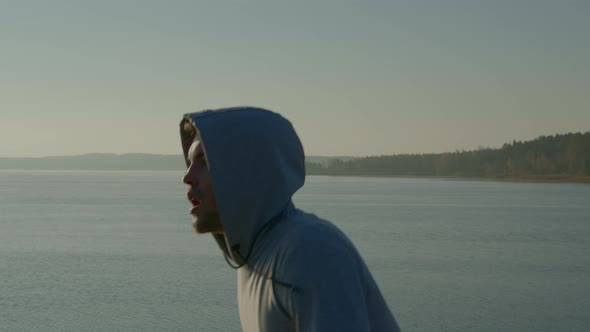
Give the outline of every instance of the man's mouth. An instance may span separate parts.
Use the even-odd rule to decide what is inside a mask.
[[[197,208],[201,205],[201,199],[195,196],[193,196],[189,194],[187,194],[187,197],[189,201],[192,205],[192,208],[190,209],[190,213],[193,214],[195,213]]]

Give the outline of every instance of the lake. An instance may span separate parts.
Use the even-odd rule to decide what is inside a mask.
[[[331,220],[351,238],[366,261],[403,331],[590,331],[590,185],[570,184],[520,183],[406,178],[360,178],[311,176],[294,198],[296,206]],[[181,172],[81,171],[0,171],[0,330],[15,331],[240,331],[236,297],[236,274],[226,263],[211,236],[193,234]]]

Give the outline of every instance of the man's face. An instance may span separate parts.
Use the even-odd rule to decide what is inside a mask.
[[[193,228],[198,233],[206,233],[210,232],[219,234],[223,234],[223,228],[221,224],[213,191],[209,171],[202,144],[198,140],[194,140],[190,148],[187,156],[189,165],[183,180],[185,184],[189,185],[189,189],[187,195],[188,199],[194,206],[190,209],[190,213],[193,217]]]

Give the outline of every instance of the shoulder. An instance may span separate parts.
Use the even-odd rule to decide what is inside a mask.
[[[281,256],[280,263],[276,268],[276,276],[302,286],[309,283],[317,284],[319,279],[324,279],[329,276],[337,275],[343,272],[350,273],[354,271],[359,272],[364,270],[364,264],[355,247],[349,239],[340,229],[330,222],[309,213],[300,212],[289,217],[278,230],[280,239],[279,251]]]

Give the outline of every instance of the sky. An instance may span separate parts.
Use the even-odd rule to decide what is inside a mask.
[[[206,109],[245,105],[264,107],[281,113],[295,125],[307,155],[356,156],[442,152],[500,146],[513,140],[529,140],[542,135],[590,131],[590,1],[586,0],[444,0],[294,0],[195,0],[191,1],[111,0],[94,1],[70,0],[0,0],[0,157],[27,157],[97,153],[136,153],[181,154],[178,127],[182,114]]]

